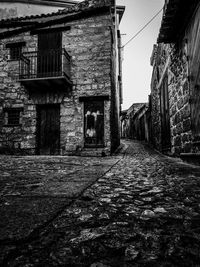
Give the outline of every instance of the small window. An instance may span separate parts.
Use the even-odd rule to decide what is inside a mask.
[[[6,44],[6,48],[9,48],[10,50],[10,58],[8,59],[13,60],[19,60],[22,52],[22,47],[25,46],[25,42],[18,42],[14,43],[10,43]]]
[[[21,116],[22,108],[6,108],[5,110],[4,108],[5,120],[5,125],[8,126],[16,126],[21,124]]]
[[[22,47],[12,47],[14,48],[10,48],[10,59],[12,60],[16,60],[20,59],[20,56],[22,51]]]

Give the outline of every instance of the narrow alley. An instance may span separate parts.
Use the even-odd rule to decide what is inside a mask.
[[[200,216],[200,167],[183,163],[180,159],[165,157],[138,141],[126,140],[123,144],[123,149],[116,155],[101,158],[85,157],[1,157],[1,214],[5,214],[1,220],[1,261],[0,266],[64,266],[115,267],[142,266],[200,266],[200,230],[199,226]],[[23,161],[14,179],[12,169],[7,167],[11,163],[16,165]],[[30,185],[30,177],[35,180]],[[9,218],[9,212],[13,215]]]

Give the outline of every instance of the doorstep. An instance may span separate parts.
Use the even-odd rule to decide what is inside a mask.
[[[200,165],[200,153],[182,153],[181,152],[180,157],[183,161],[189,162],[187,163],[192,163],[198,165]]]

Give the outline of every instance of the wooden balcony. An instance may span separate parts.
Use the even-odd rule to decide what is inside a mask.
[[[38,51],[28,52],[24,52],[21,56],[19,63],[19,80],[27,89],[35,91],[37,90],[42,91],[68,90],[71,86],[70,75],[70,71],[71,59],[69,55],[65,49],[61,49],[57,50]]]

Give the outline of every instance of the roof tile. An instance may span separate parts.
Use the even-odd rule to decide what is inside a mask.
[[[59,10],[56,12],[48,13],[46,14],[34,15],[22,17],[18,17],[14,18],[0,20],[0,25],[4,25],[6,26],[11,23],[13,22],[30,20],[35,19],[44,18],[49,17],[62,15],[85,10],[91,7],[95,7],[110,6],[112,0],[84,0],[86,1],[79,2],[73,6],[69,7],[64,8],[66,9]]]

